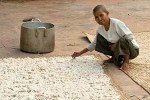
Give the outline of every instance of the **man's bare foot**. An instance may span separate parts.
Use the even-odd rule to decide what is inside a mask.
[[[109,59],[104,61],[103,64],[109,63],[113,63],[113,58],[111,58]]]
[[[129,63],[124,62],[121,67],[120,69],[123,70],[127,70],[129,67]]]

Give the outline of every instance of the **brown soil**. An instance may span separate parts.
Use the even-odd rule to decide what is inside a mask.
[[[110,16],[112,17],[119,18],[119,19],[124,21],[127,25],[133,32],[137,32],[150,31],[149,27],[150,23],[148,23],[150,14],[149,12],[150,6],[149,8],[150,1],[146,0],[140,1],[142,0],[126,0],[128,1],[120,0],[107,1],[103,0],[69,0],[46,0],[42,1],[32,1],[20,3],[16,2],[11,3],[7,2],[5,3],[1,2],[0,7],[0,27],[0,57],[23,57],[28,56],[32,57],[43,56],[69,55],[70,55],[75,51],[81,50],[82,48],[87,46],[88,44],[89,43],[83,40],[85,35],[81,32],[86,32],[94,34],[97,27],[97,23],[95,22],[92,13],[92,8],[98,4],[102,4],[106,5],[110,12]],[[38,55],[25,53],[19,51],[20,31],[20,27],[24,18],[25,18],[30,16],[34,16],[40,19],[44,22],[49,22],[55,24],[56,32],[56,42],[55,51],[51,53]],[[74,45],[69,45],[71,44],[76,44]],[[94,53],[96,52],[92,52],[92,54]]]

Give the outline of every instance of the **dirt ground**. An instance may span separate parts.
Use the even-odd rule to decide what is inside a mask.
[[[78,51],[84,48],[89,44],[86,40],[85,35],[82,33],[85,32],[95,34],[95,30],[97,29],[97,25],[92,14],[92,10],[95,6],[99,4],[103,4],[107,7],[110,12],[110,17],[117,18],[125,22],[126,24],[136,36],[138,41],[140,45],[140,54],[138,58],[132,61],[132,65],[130,69],[134,68],[139,74],[141,67],[141,63],[149,67],[142,67],[142,69],[147,69],[143,71],[149,74],[147,74],[143,77],[147,77],[146,82],[150,83],[149,77],[150,69],[150,57],[150,53],[149,39],[150,35],[143,32],[150,32],[150,22],[149,24],[150,18],[150,12],[149,14],[150,8],[150,1],[148,0],[91,0],[49,0],[39,1],[34,0],[26,2],[21,2],[26,0],[21,0],[18,2],[0,2],[0,58],[9,57],[47,57],[54,56],[71,55],[74,51]],[[46,54],[31,54],[22,52],[19,50],[20,36],[20,29],[23,19],[32,16],[39,18],[41,21],[55,24],[55,33],[56,39],[55,48],[54,52]],[[97,52],[90,52],[86,54],[97,54]],[[142,62],[139,64],[137,63]]]
[[[88,32],[94,34],[95,34],[95,30],[97,29],[97,24],[94,20],[94,18],[92,14],[92,8],[98,4],[102,4],[106,5],[110,12],[110,16],[116,18],[118,18],[126,23],[129,28],[134,32],[137,32],[150,31],[149,27],[150,23],[148,23],[150,14],[149,12],[150,6],[149,8],[150,1],[146,0],[125,0],[127,1],[121,0],[106,1],[104,0],[70,0],[45,0],[43,1],[37,1],[21,2],[15,3],[17,2],[11,2],[2,3],[1,1],[0,8],[0,42],[0,57],[16,57],[29,56],[33,57],[40,56],[47,56],[66,55],[70,55],[75,51],[81,50],[82,48],[87,46],[88,44],[89,43],[83,40],[85,35],[81,32]],[[51,53],[47,54],[37,55],[24,53],[19,51],[20,31],[20,27],[24,18],[28,17],[30,16],[34,16],[40,19],[44,22],[49,22],[54,24],[55,26],[56,42],[55,51]],[[71,44],[73,46],[68,46]]]

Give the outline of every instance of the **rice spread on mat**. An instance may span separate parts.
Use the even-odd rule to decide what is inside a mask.
[[[74,60],[70,57],[61,57],[39,58],[9,58],[1,59],[0,62],[0,99],[3,100],[56,100],[119,100],[120,98],[119,94],[115,91],[113,87],[111,86],[110,79],[104,72],[101,65],[97,62],[97,59],[93,56],[81,56],[83,57],[79,57]]]

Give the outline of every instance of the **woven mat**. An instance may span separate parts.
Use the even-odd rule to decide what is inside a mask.
[[[138,43],[139,43],[140,47],[140,55],[135,59],[130,62],[129,69],[126,71],[124,72],[128,75],[138,84],[142,87],[149,93],[150,93],[150,51],[149,53],[150,47],[149,45],[150,41],[150,32],[142,32],[140,33],[134,33],[135,36]],[[95,36],[88,33],[86,34],[85,34],[91,43],[92,40],[93,42],[93,40]]]
[[[150,93],[150,66],[147,64],[135,64],[131,62],[130,65],[129,69],[126,71],[124,72],[131,77],[134,81],[142,87],[149,93]]]

